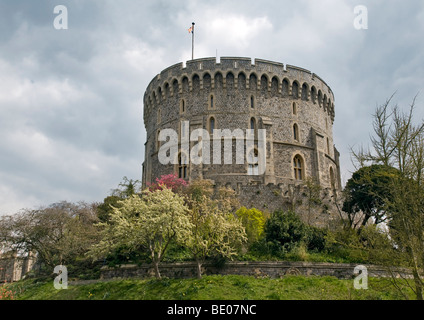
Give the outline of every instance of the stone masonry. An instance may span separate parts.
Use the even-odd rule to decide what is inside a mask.
[[[336,194],[341,189],[339,154],[333,143],[333,125],[335,116],[334,97],[332,90],[320,77],[310,71],[294,66],[259,59],[222,57],[218,63],[214,57],[188,61],[185,66],[181,63],[169,67],[152,79],[144,94],[144,122],[147,134],[142,180],[145,187],[163,174],[176,173],[189,181],[199,178],[212,180],[216,186],[226,186],[235,189],[242,205],[268,211],[291,208],[296,205],[298,211],[307,210],[307,193],[303,189],[308,178],[321,187],[322,206],[314,211],[314,217],[308,217],[310,224],[327,225],[336,215],[332,205]],[[232,164],[224,164],[224,153],[221,149],[221,163],[184,164],[182,158],[190,159],[190,155],[185,153],[178,143],[178,159],[172,164],[161,164],[158,159],[158,152],[165,141],[158,141],[161,130],[172,129],[181,134],[181,121],[189,121],[189,134],[196,129],[207,129],[211,138],[211,159],[213,159],[213,130],[264,129],[266,133],[266,163],[264,173],[259,175],[254,173],[254,167],[246,162],[237,165],[236,158],[232,154]],[[232,142],[232,151],[237,150],[235,137]],[[243,149],[246,159],[251,151]],[[191,140],[190,151],[196,143]],[[255,147],[258,141],[255,135]],[[300,196],[296,198],[296,191]]]

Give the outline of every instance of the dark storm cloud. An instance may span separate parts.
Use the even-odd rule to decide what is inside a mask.
[[[142,114],[144,89],[155,75],[170,65],[191,59],[191,38],[187,31],[192,21],[196,22],[195,57],[226,56],[241,56],[267,59],[304,67],[316,73],[328,83],[335,93],[336,117],[334,128],[335,143],[342,156],[342,179],[347,180],[351,170],[349,146],[367,143],[371,129],[371,115],[375,107],[397,90],[396,101],[403,105],[408,104],[416,93],[421,90],[424,73],[421,38],[424,31],[424,12],[422,2],[362,1],[369,11],[369,30],[356,30],[353,26],[353,8],[360,3],[352,0],[250,1],[103,1],[72,0],[54,1],[17,0],[0,2],[0,137],[0,214],[13,212],[23,207],[31,207],[63,200],[101,201],[120,181],[123,176],[140,180],[145,138]],[[59,4],[67,6],[69,30],[55,30],[53,8]]]

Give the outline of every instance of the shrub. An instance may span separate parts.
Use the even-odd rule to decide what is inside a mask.
[[[280,253],[285,253],[290,251],[306,239],[307,234],[307,230],[305,225],[296,213],[289,211],[285,212],[276,210],[266,222],[265,227],[265,234],[266,240],[274,250]]]
[[[310,252],[311,251],[321,252],[325,250],[326,243],[327,229],[320,228],[312,226],[308,226],[307,229],[307,248]]]
[[[245,229],[248,238],[248,242],[249,246],[260,239],[264,232],[264,228],[266,219],[263,212],[255,208],[247,209],[246,207],[242,207],[236,211],[236,215],[242,223],[242,224]]]

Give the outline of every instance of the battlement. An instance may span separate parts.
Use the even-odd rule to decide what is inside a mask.
[[[304,77],[310,77],[311,80],[317,78],[328,90],[334,101],[334,96],[330,87],[317,75],[306,69],[278,62],[255,58],[255,59],[244,57],[222,57],[218,59],[213,57],[209,57],[207,58],[201,58],[187,61],[185,65],[181,62],[168,67],[162,71],[152,79],[147,87],[146,92],[147,93],[154,89],[159,83],[174,78],[178,78],[183,75],[196,73],[196,74],[208,72],[225,71],[234,71],[238,70],[255,72],[256,75],[265,73],[269,75],[274,74],[281,77],[290,77],[290,75],[298,73],[304,73]]]
[[[219,59],[208,57],[187,61],[185,64],[181,62],[173,65],[163,70],[151,80],[144,94],[144,118],[148,118],[155,106],[168,97],[183,93],[183,85],[190,93],[193,89],[193,82],[198,80],[200,90],[204,90],[204,79],[210,79],[212,89],[214,89],[216,79],[223,80],[223,89],[226,89],[226,82],[227,78],[234,82],[234,88],[239,88],[238,79],[242,77],[246,88],[250,90],[250,79],[254,81],[255,89],[259,91],[265,82],[268,91],[271,91],[272,86],[276,87],[279,94],[283,94],[285,90],[296,99],[302,97],[307,100],[312,99],[313,103],[317,103],[334,118],[334,95],[330,87],[317,75],[306,69],[282,63],[259,59],[254,59],[243,57],[223,57]]]

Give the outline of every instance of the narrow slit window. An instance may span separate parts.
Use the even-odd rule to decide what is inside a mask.
[[[299,141],[299,132],[297,124],[294,124],[293,127],[293,137],[295,141]]]
[[[209,133],[212,134],[213,134],[213,133],[215,129],[215,118],[213,117],[211,117],[209,121]]]

